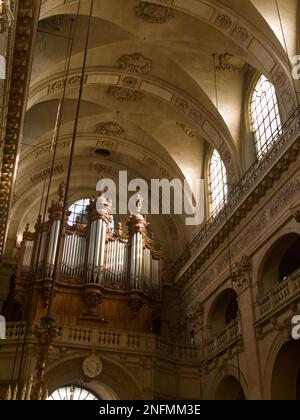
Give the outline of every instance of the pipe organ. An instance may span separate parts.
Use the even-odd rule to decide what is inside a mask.
[[[163,253],[156,249],[154,237],[148,234],[149,222],[139,213],[131,215],[127,223],[127,233],[123,229],[122,224],[118,224],[116,228],[111,228],[112,212],[110,204],[100,196],[97,200],[92,200],[87,208],[87,224],[80,224],[78,220],[73,226],[68,223],[69,211],[62,218],[62,195],[57,203],[53,202],[49,211],[49,220],[43,223],[39,217],[34,232],[30,232],[28,225],[23,235],[23,240],[18,251],[18,258],[15,294],[23,306],[24,313],[35,319],[43,315],[49,303],[51,292],[53,296],[53,316],[61,321],[66,320],[78,323],[99,323],[130,329],[130,322],[135,329],[139,323],[141,330],[150,330],[152,321],[157,320],[161,305],[163,263]],[[60,226],[63,218],[64,222],[62,238],[60,238]],[[31,295],[32,304],[26,306],[26,298]],[[54,270],[56,257],[59,259],[55,277]]]

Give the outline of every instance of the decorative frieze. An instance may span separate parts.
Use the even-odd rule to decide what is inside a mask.
[[[50,177],[51,172],[52,170],[52,176],[54,176],[60,174],[64,172],[64,165],[60,164],[62,165],[56,165],[53,169],[50,167],[46,169],[31,177],[31,182],[34,184],[36,184]]]
[[[134,90],[121,87],[113,86],[106,90],[108,94],[112,96],[119,101],[124,102],[136,102],[142,99],[143,98],[143,94],[141,92]]]

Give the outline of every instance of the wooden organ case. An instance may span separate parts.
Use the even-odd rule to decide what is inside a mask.
[[[162,273],[163,253],[155,249],[154,235],[148,235],[149,222],[139,213],[131,215],[127,223],[128,232],[124,233],[121,223],[114,229],[109,228],[112,217],[110,204],[104,199],[93,200],[87,208],[87,224],[80,224],[78,220],[73,226],[68,223],[70,212],[65,213],[63,234],[60,242],[59,238],[60,224],[62,220],[63,201],[61,196],[57,203],[53,202],[49,211],[49,220],[43,224],[39,218],[34,232],[30,232],[27,225],[18,254],[16,281],[14,299],[23,304],[23,319],[39,320],[46,314],[52,292],[51,315],[58,324],[65,325],[83,324],[88,325],[99,325],[113,329],[131,330],[145,332],[154,331],[159,323],[162,293]],[[54,282],[54,271],[55,256],[60,246],[57,274]]]

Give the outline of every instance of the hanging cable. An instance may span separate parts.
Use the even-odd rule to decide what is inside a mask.
[[[64,72],[65,76],[64,81],[63,92],[59,102],[54,130],[50,152],[53,150],[53,154],[48,186],[45,202],[43,214],[41,221],[42,225],[44,224],[46,217],[51,183],[52,179],[57,147],[59,136],[59,129],[62,117],[68,77],[70,69],[70,66],[74,43],[75,34],[77,29],[78,20],[80,8],[80,3],[79,1],[76,15],[75,24],[73,18],[70,26],[69,41],[67,47],[66,59]],[[39,235],[36,257],[36,264],[31,277],[29,289],[29,295],[24,305],[23,317],[28,315],[28,311],[31,305],[33,296],[33,287],[38,269],[38,264],[41,247],[42,236]],[[25,321],[25,325],[19,369],[18,380],[18,384],[20,381],[22,371],[26,340],[29,329],[29,320]],[[44,181],[39,211],[38,214],[41,216],[47,181],[46,177]],[[16,356],[15,357],[11,381],[12,386],[16,363]],[[19,344],[19,339],[16,350],[17,355]],[[48,162],[48,167],[50,162],[50,155],[49,153]]]
[[[59,229],[58,240],[55,256],[52,279],[52,283],[47,313],[47,318],[51,318],[52,307],[53,303],[55,284],[56,279],[58,275],[58,267],[60,252],[65,220],[65,215],[67,208],[67,203],[72,171],[74,154],[77,133],[82,101],[82,97],[85,78],[86,71],[86,67],[91,27],[93,14],[94,0],[91,0],[89,18],[86,38],[83,61],[82,71],[80,83],[79,94],[77,104],[72,140],[71,145],[71,149],[69,158],[67,178],[66,183],[63,203],[61,221]]]
[[[233,271],[232,256],[230,246],[230,236],[229,223],[227,209],[227,198],[228,197],[224,196],[224,204],[223,209],[225,217],[226,243],[228,255],[229,271],[230,281],[232,290],[234,290]],[[215,92],[216,108],[217,112],[218,132],[218,138],[219,148],[221,148],[221,137],[219,125],[219,99],[218,94],[217,77],[217,73],[216,56],[214,53],[213,56],[214,80]],[[241,376],[240,359],[239,344],[238,329],[235,330],[236,350],[237,358],[238,380],[241,385]],[[230,303],[234,303],[233,301]]]

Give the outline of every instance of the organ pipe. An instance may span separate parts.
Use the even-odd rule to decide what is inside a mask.
[[[94,200],[87,208],[87,217],[88,223],[84,225],[77,222],[73,225],[68,223],[68,214],[65,219],[64,232],[64,239],[61,244],[59,277],[58,281],[72,283],[76,278],[76,283],[97,284],[105,288],[116,288],[143,291],[150,293],[152,289],[156,294],[161,290],[162,264],[162,252],[155,250],[155,241],[148,233],[149,222],[139,213],[131,215],[127,223],[128,234],[124,233],[121,223],[115,230],[111,228],[111,213],[110,204],[103,202],[99,213]],[[20,267],[18,271],[23,277],[29,275],[30,271],[34,265],[34,261],[40,273],[44,273],[45,277],[52,277],[61,221],[57,215],[58,204],[54,204],[53,208],[49,210],[50,217],[48,222],[38,225],[36,233],[31,233],[27,229],[24,233],[20,251]],[[39,255],[35,251],[37,242],[41,243]]]

